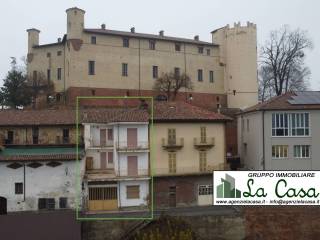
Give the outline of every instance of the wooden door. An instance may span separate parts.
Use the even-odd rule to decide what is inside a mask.
[[[128,172],[128,176],[137,176],[138,174],[138,165],[137,156],[128,156],[127,159]]]
[[[100,152],[100,168],[102,169],[106,169],[107,167],[107,156],[106,152]]]
[[[106,146],[106,129],[100,129],[100,146]]]
[[[92,170],[93,168],[93,157],[86,157],[86,170]]]
[[[170,187],[169,188],[169,207],[176,207],[176,186],[172,186]]]
[[[7,202],[6,198],[2,197],[0,197],[0,215],[4,215],[7,214]]]
[[[127,128],[127,145],[130,149],[131,148],[137,147],[137,128]]]

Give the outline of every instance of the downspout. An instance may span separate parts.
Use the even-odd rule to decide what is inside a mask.
[[[26,195],[25,191],[26,187],[26,171],[25,162],[23,165],[23,200],[25,203]]]
[[[138,64],[139,68],[138,74],[139,82],[139,96],[141,96],[141,60],[140,45],[140,38],[138,41],[138,60],[139,58],[138,62],[139,60]]]
[[[186,45],[184,42],[184,70],[185,76],[187,72],[186,59]],[[187,91],[185,87],[185,91],[186,101],[188,101],[188,97],[186,91]]]
[[[119,154],[118,150],[119,144],[119,122],[117,125],[117,143],[116,150],[118,166],[118,176],[120,176],[120,167]],[[118,188],[119,203],[119,207],[121,207],[121,203],[120,188],[120,181],[118,181],[118,186],[117,190]]]
[[[262,137],[263,153],[263,170],[265,170],[265,129],[264,118],[265,120],[264,115],[265,111],[263,109],[262,114]]]

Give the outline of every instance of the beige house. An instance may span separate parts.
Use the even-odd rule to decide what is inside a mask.
[[[203,205],[208,205],[212,204],[212,170],[222,170],[226,168],[226,161],[225,122],[231,119],[221,114],[210,112],[183,102],[170,102],[168,103],[156,103],[154,110],[154,125],[155,137],[153,140],[155,148],[154,159],[155,189],[156,201],[157,207],[176,206]]]
[[[237,108],[247,107],[257,103],[257,78],[256,25],[248,22],[246,26],[241,26],[239,22],[232,28],[228,25],[211,32],[212,36],[212,42],[201,41],[197,35],[192,39],[167,36],[163,30],[157,34],[146,34],[136,32],[134,26],[128,32],[111,30],[103,23],[100,28],[85,28],[85,11],[78,8],[70,8],[66,10],[67,16],[67,32],[63,38],[59,38],[56,42],[48,44],[40,44],[39,37],[40,31],[34,28],[28,29],[28,74],[32,80],[40,77],[51,80],[54,84],[56,93],[56,101],[61,101],[66,97],[68,103],[72,104],[77,95],[149,95],[157,95],[152,91],[154,82],[162,73],[173,72],[177,74],[186,73],[191,77],[194,87],[193,92],[184,92],[179,95],[179,99],[192,99],[194,103],[215,109],[221,105],[224,107]]]

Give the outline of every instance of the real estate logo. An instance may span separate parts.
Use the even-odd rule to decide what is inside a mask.
[[[320,205],[320,188],[319,184],[320,180],[320,171],[213,171],[213,205]]]
[[[217,191],[217,198],[240,198],[241,196],[241,191],[235,188],[235,179],[229,175],[227,174],[225,174],[225,179],[221,178],[221,182],[223,182],[216,187]]]

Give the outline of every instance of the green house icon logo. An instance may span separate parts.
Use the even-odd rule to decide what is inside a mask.
[[[241,191],[235,188],[235,179],[229,175],[227,173],[225,176],[225,179],[221,178],[221,182],[223,182],[216,187],[217,191],[217,198],[241,198]]]

